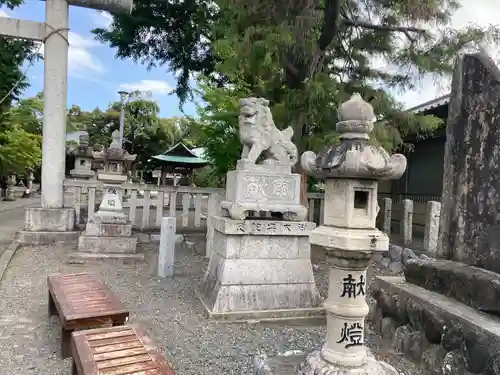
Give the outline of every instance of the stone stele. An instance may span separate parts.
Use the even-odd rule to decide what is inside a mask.
[[[221,203],[221,209],[223,216],[242,221],[254,212],[269,212],[273,214],[280,214],[284,220],[302,221],[306,218],[307,210],[300,202],[300,175],[291,173],[291,167],[297,163],[297,148],[292,142],[293,131],[290,127],[282,131],[278,130],[275,125],[266,99],[258,98],[249,98],[240,100],[239,133],[243,148],[241,158],[237,163],[236,170],[228,172],[227,177],[226,199]]]
[[[500,70],[485,52],[464,55],[458,62],[453,79],[452,92],[447,123],[442,197],[441,201],[440,234],[437,251],[438,257],[445,258],[484,268],[500,274],[500,227],[498,209],[500,202]]]

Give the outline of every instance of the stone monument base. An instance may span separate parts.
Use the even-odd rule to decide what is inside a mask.
[[[21,244],[38,245],[48,245],[60,242],[72,242],[77,240],[79,232],[74,230],[75,226],[75,212],[73,208],[49,208],[31,207],[25,209],[25,226],[24,230],[18,232],[17,239]]]
[[[85,232],[78,238],[78,248],[80,252],[94,254],[92,257],[83,255],[80,258],[91,258],[95,259],[102,255],[102,259],[121,258],[131,255],[134,259],[136,254],[137,237],[132,236],[132,224],[110,223],[104,223],[92,221],[87,223]],[[112,257],[119,254],[121,257]]]
[[[293,374],[306,375],[398,375],[399,373],[392,367],[384,362],[378,361],[371,355],[367,355],[366,361],[365,365],[358,367],[345,367],[333,365],[325,361],[322,357],[320,351],[316,351],[309,353],[298,351],[289,351],[271,358],[264,355],[257,356],[254,360],[254,366],[256,375],[289,375]]]
[[[315,223],[263,220],[234,220],[223,217],[212,217],[214,233],[212,253],[208,267],[199,290],[199,296],[210,317],[214,319],[237,321],[250,319],[263,320],[313,318],[324,315],[324,310],[320,307],[321,299],[317,291],[310,259],[309,233],[314,227]]]
[[[367,355],[365,364],[358,367],[346,367],[333,364],[325,361],[322,356],[320,351],[315,351],[308,356],[304,364],[302,364],[298,373],[301,375],[378,375],[399,375],[399,373],[396,369],[384,362],[376,359],[371,355]]]

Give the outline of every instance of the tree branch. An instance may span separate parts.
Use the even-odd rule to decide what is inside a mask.
[[[367,29],[384,31],[393,32],[401,32],[405,34],[412,42],[416,39],[410,33],[414,33],[423,34],[426,30],[421,28],[413,27],[394,26],[382,25],[378,25],[362,22],[354,21],[346,19],[342,19],[341,22],[346,26],[355,27],[359,27]]]

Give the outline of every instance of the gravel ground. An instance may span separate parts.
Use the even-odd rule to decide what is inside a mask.
[[[253,356],[263,352],[271,356],[290,349],[307,350],[318,348],[323,342],[325,327],[270,326],[257,324],[218,324],[207,321],[195,293],[195,287],[202,275],[207,263],[197,250],[182,250],[178,254],[174,280],[163,281],[155,277],[155,246],[151,245],[141,250],[146,253],[146,262],[135,264],[106,263],[85,265],[66,264],[65,253],[73,250],[63,246],[21,248],[14,257],[0,285],[0,375],[22,374],[27,375],[54,375],[70,373],[70,359],[61,360],[59,356],[59,326],[56,318],[47,318],[47,299],[46,276],[52,273],[89,271],[98,275],[118,294],[131,313],[130,321],[141,324],[158,345],[179,375],[223,374],[248,375],[253,373]],[[403,360],[392,352],[370,332],[366,340],[377,355],[388,360],[406,375],[417,375],[417,367]],[[326,271],[322,260],[313,258],[318,285],[323,296],[326,289]],[[198,250],[202,245],[197,243]]]

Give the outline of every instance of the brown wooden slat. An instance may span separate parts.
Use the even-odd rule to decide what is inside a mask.
[[[111,302],[108,297],[99,297],[97,298],[89,298],[82,300],[77,300],[69,299],[69,303],[73,306],[77,306],[84,305],[93,304],[106,303],[110,306]]]
[[[75,274],[69,274],[53,275],[49,275],[48,278],[50,280],[68,280],[75,279],[83,277],[92,277],[92,275],[88,273],[79,273]]]
[[[80,292],[91,291],[97,289],[99,289],[98,290],[103,288],[103,284],[97,283],[86,282],[84,283],[80,283],[71,285],[65,284],[60,284],[62,289],[67,293],[75,293]]]
[[[99,340],[91,341],[88,343],[90,348],[94,348],[96,347],[110,345],[120,343],[128,342],[138,340],[136,336],[137,335],[132,334],[128,336],[123,336],[112,338]]]
[[[155,363],[149,362],[126,365],[106,370],[100,371],[100,375],[127,375],[141,371],[156,369]]]
[[[121,358],[133,355],[144,354],[148,353],[147,352],[142,346],[140,348],[128,349],[111,352],[96,354],[92,355],[95,362],[100,361],[107,359],[114,359]]]
[[[109,332],[97,333],[89,333],[85,335],[88,342],[99,340],[124,336],[127,336],[134,335],[134,331],[129,327],[125,326],[116,328],[123,328],[119,330],[113,330]]]
[[[136,341],[132,341],[123,343],[120,343],[104,346],[95,347],[91,350],[93,354],[105,353],[110,352],[128,349],[130,349],[142,347],[142,343],[137,339]]]
[[[102,302],[106,302],[111,305],[113,302],[110,298],[106,297],[87,297],[84,299],[79,299],[75,300],[71,298],[68,298],[68,302],[73,305],[79,305],[87,303],[87,304],[92,303]]]
[[[68,287],[66,288],[75,287],[80,287],[93,284],[98,284],[95,279],[90,276],[85,277],[77,279],[59,280],[55,280],[55,284],[56,283],[60,285]]]
[[[161,374],[168,375],[175,375],[173,371],[165,359],[160,353],[150,338],[146,335],[144,331],[137,326],[134,326],[134,330],[137,336],[141,341],[148,353],[152,358],[153,362],[157,365],[157,367]]]
[[[84,299],[88,297],[97,296],[108,297],[108,293],[101,289],[97,290],[91,290],[93,291],[71,294],[66,294],[67,298],[73,300],[75,300]]]
[[[75,314],[83,315],[94,316],[101,314],[102,315],[103,314],[108,317],[109,308],[108,307],[94,308],[85,308],[81,307],[83,308],[79,308],[73,309],[73,310]]]
[[[99,369],[103,369],[113,367],[120,365],[139,363],[147,361],[151,361],[150,355],[146,354],[141,354],[143,355],[129,356],[131,357],[101,361],[97,362],[97,368]]]

